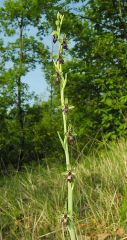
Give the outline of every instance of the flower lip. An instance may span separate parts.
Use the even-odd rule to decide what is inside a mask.
[[[68,113],[69,109],[68,105],[66,103],[63,109],[63,111],[65,114]]]
[[[64,64],[64,60],[60,54],[57,60],[57,62],[61,63],[59,64]]]
[[[62,222],[64,226],[67,226],[69,219],[67,212],[66,215],[65,213],[62,219]]]
[[[71,183],[73,180],[73,176],[71,171],[69,171],[67,175],[67,181]]]
[[[63,40],[63,43],[61,44],[63,49],[68,50],[68,46],[66,40]]]
[[[68,142],[70,145],[74,145],[75,141],[75,139],[73,135],[71,135],[73,134],[69,132],[68,137]]]

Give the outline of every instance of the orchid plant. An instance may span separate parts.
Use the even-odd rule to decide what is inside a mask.
[[[66,227],[68,230],[70,237],[71,240],[77,240],[76,233],[74,225],[73,212],[73,199],[74,179],[74,175],[70,161],[69,149],[69,145],[73,145],[75,142],[75,137],[73,133],[71,125],[68,122],[68,114],[70,110],[74,108],[74,107],[69,105],[68,100],[65,96],[65,89],[67,82],[67,74],[64,75],[63,72],[62,67],[64,63],[63,53],[68,50],[68,43],[65,33],[63,36],[61,33],[61,29],[64,17],[64,16],[59,13],[57,14],[56,27],[56,31],[52,31],[53,40],[53,44],[58,43],[58,52],[55,60],[53,60],[55,69],[55,84],[59,85],[60,89],[60,95],[61,105],[60,105],[63,121],[63,129],[64,133],[63,134],[63,139],[60,134],[59,132],[58,135],[65,154],[66,164],[66,177],[68,192],[67,203],[67,207],[66,211],[63,216],[61,221],[64,228]]]

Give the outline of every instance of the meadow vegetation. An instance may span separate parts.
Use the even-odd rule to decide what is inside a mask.
[[[127,178],[127,143],[123,141],[113,145],[105,145],[105,150],[95,152],[88,156],[81,156],[80,159],[75,162],[76,172],[76,181],[74,193],[74,216],[78,238],[79,240],[86,239],[126,239],[127,235],[127,214],[127,205],[126,201],[127,197],[127,188],[126,184]],[[65,170],[61,163],[50,167],[47,160],[45,166],[41,165],[31,167],[27,166],[22,172],[18,173],[10,169],[8,176],[1,177],[0,186],[0,223],[1,239],[8,240],[24,239],[25,240],[46,239],[50,240],[54,239],[58,240],[63,239],[63,230],[61,227],[61,214],[64,213],[63,206],[65,202],[67,194],[65,176],[60,174]]]

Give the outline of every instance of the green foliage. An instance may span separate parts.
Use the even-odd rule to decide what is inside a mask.
[[[126,60],[127,48],[125,23],[126,25],[126,6],[125,2],[119,1],[101,1],[98,0],[92,1],[78,5],[77,9],[80,10],[80,14],[74,13],[69,13],[70,18],[68,18],[67,22],[73,20],[74,28],[69,29],[71,38],[72,38],[74,47],[70,51],[72,59],[68,61],[65,70],[69,72],[68,77],[69,81],[68,88],[68,92],[72,101],[75,106],[75,125],[80,134],[81,140],[85,139],[88,141],[89,137],[96,138],[100,140],[104,138],[108,140],[114,140],[121,137],[126,137],[127,132],[126,119],[127,104],[126,99],[127,86],[126,75],[127,67]]]
[[[126,79],[127,65],[126,61],[127,49],[126,16],[126,11],[127,7],[125,1],[107,1],[94,0],[84,1],[65,1],[51,0],[53,1],[29,0],[6,0],[3,7],[0,8],[0,30],[1,34],[0,45],[0,117],[1,121],[0,134],[0,142],[1,164],[9,161],[14,162],[18,161],[22,148],[24,152],[24,161],[30,160],[33,153],[35,159],[41,158],[55,151],[56,155],[60,157],[61,149],[56,150],[57,143],[55,129],[62,132],[61,119],[58,109],[60,95],[57,87],[54,83],[54,73],[49,52],[43,41],[44,36],[54,28],[55,21],[58,10],[66,17],[61,29],[68,37],[67,41],[69,50],[68,60],[63,67],[63,74],[68,72],[68,80],[65,92],[67,94],[69,103],[75,106],[72,117],[69,112],[69,119],[72,119],[72,123],[76,132],[78,132],[78,138],[79,146],[84,147],[85,142],[88,147],[95,141],[99,142],[103,139],[113,141],[119,138],[126,138],[127,132],[127,99],[126,95],[127,89],[127,83]],[[48,110],[46,114],[46,103],[38,106],[36,103],[31,106],[29,104],[33,95],[28,93],[28,87],[25,81],[25,77],[27,73],[36,68],[37,64],[41,64],[43,70],[45,74],[48,84],[51,84],[51,104],[47,102]],[[37,113],[40,117],[35,117],[34,109],[38,108]],[[23,32],[21,38],[20,33],[21,22]],[[30,35],[29,29],[33,30],[33,36]]]
[[[30,129],[30,122],[28,124],[30,106],[28,106],[31,100],[31,95],[34,99],[34,96],[29,94],[27,83],[23,83],[27,73],[35,68],[39,62],[43,67],[48,62],[49,52],[42,42],[36,34],[38,25],[40,22],[44,14],[47,13],[47,2],[35,1],[13,1],[15,0],[10,1],[6,0],[3,7],[0,8],[0,22],[3,39],[0,43],[1,59],[0,67],[1,71],[0,76],[1,81],[0,88],[0,112],[2,124],[1,125],[0,141],[1,165],[7,166],[8,162],[19,165],[30,159],[32,154],[35,156],[31,158],[37,160],[47,154],[47,153],[50,148],[50,143],[53,142],[52,137],[48,137],[49,130],[46,123],[44,127],[44,123],[40,124],[40,117],[37,121],[41,126],[35,127],[38,129],[31,129],[36,124],[36,120]],[[30,36],[29,32],[29,28],[33,28],[34,36]],[[4,34],[7,38],[6,44],[4,42]],[[38,135],[38,140],[36,136],[34,135],[35,131]],[[39,110],[42,110],[41,106],[38,106]],[[33,119],[35,116],[33,110]],[[42,125],[44,129],[42,131]],[[32,134],[29,134],[30,130]],[[42,137],[40,137],[42,133]]]
[[[32,164],[32,161],[41,162],[45,158],[50,158],[50,163],[56,162],[63,161],[63,155],[62,151],[57,134],[59,128],[61,132],[60,123],[60,119],[59,115],[55,112],[51,112],[51,107],[50,102],[43,102],[41,103],[37,103],[32,106],[25,107],[24,114],[24,131],[25,135],[24,140],[24,158],[23,162],[26,163]],[[3,112],[1,116],[1,125],[0,140],[1,170],[6,173],[7,169],[11,163],[13,166],[17,167],[18,151],[20,143],[20,137],[21,131],[17,122],[15,118],[17,110],[13,108],[8,114]]]
[[[47,157],[53,158],[54,161],[57,161],[60,156],[61,152],[57,137],[57,132],[59,125],[59,123],[57,113],[55,117],[55,113],[51,112],[51,109],[50,102],[43,102],[42,104],[38,104],[28,108],[26,112],[25,121],[25,128],[26,134],[25,138],[26,152],[26,160],[29,161],[34,158],[34,159],[39,161],[43,158],[49,158]],[[54,154],[51,153],[53,152]],[[55,159],[56,156],[56,160]]]

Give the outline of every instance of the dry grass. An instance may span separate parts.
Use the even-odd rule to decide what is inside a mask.
[[[101,240],[106,239],[126,239],[127,227],[127,145],[124,141],[115,145],[106,147],[104,151],[95,155],[86,158],[84,157],[78,165],[76,169],[76,174],[74,199],[75,219],[78,238],[79,240],[86,239],[86,240],[95,239]],[[24,172],[17,174],[13,173],[0,180],[0,228],[1,240],[35,240],[39,239],[58,240],[64,240],[61,227],[61,218],[64,211],[64,207],[66,199],[66,183],[64,175],[61,175],[64,169],[57,166],[45,169],[40,165],[33,170],[26,168]],[[70,239],[67,235],[66,239]]]

